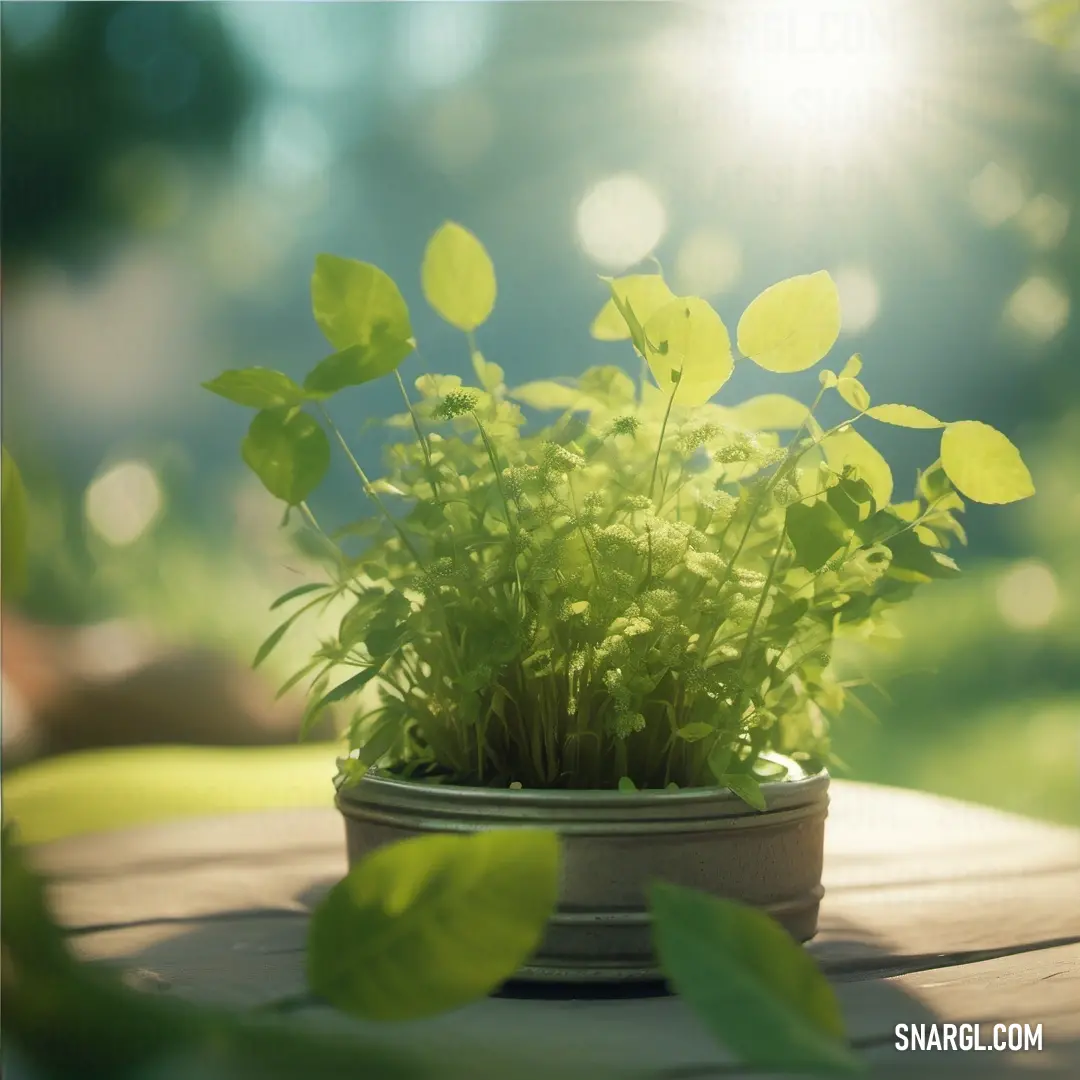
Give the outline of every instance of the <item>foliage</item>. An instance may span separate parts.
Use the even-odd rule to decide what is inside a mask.
[[[586,1059],[572,1061],[555,1048],[531,1061],[489,1039],[472,1047],[462,1041],[432,1049],[392,1047],[368,1034],[337,1034],[275,1016],[272,1008],[251,1015],[131,990],[113,970],[77,961],[46,907],[44,885],[31,869],[8,828],[3,835],[2,954],[4,1056],[17,1051],[47,1076],[110,1080],[160,1075],[240,1080],[247,1078],[327,1080],[358,1073],[376,1080],[424,1080],[428,1078],[499,1078],[512,1075],[529,1078],[605,1076],[605,1069]],[[368,971],[358,964],[355,974],[392,992],[441,967],[443,957],[429,952],[419,974],[397,954],[397,966]],[[400,863],[396,883],[384,878],[384,901],[389,905],[417,862],[407,842],[384,851],[383,864]],[[533,862],[534,850],[504,845],[491,861],[507,873]],[[460,848],[443,862],[467,874],[471,859],[464,840]],[[520,905],[518,919],[533,918],[537,931],[546,916],[534,900],[530,917]],[[541,878],[555,870],[546,850],[537,864]],[[550,896],[553,883],[540,891]]]
[[[637,1075],[554,1050],[525,1059],[488,1038],[482,1046],[439,1047],[439,1052],[388,1048],[383,1040],[334,1035],[283,1020],[276,1013],[323,999],[356,1017],[401,1020],[461,1004],[493,990],[531,952],[553,907],[558,873],[556,835],[537,831],[505,830],[469,836],[432,836],[391,844],[364,859],[325,899],[311,921],[308,958],[310,984],[314,993],[272,1002],[253,1016],[132,991],[115,973],[77,961],[46,907],[44,883],[35,875],[8,827],[3,834],[3,1020],[6,1048],[26,1055],[45,1075],[118,1078],[161,1074],[221,1077],[336,1077],[354,1072],[358,1061],[372,1078],[582,1076]],[[649,897],[662,970],[706,1024],[739,1059],[751,1065],[811,1071],[857,1071],[858,1062],[847,1048],[836,996],[811,959],[769,916],[744,906],[658,882]]]
[[[320,996],[354,1014],[384,1020],[409,1019],[454,1008],[492,992],[532,955],[555,905],[558,880],[558,844],[554,833],[521,829],[489,831],[467,836],[434,833],[375,850],[332,889],[312,919],[309,934],[308,969],[310,985]]]
[[[377,705],[359,710],[349,731],[354,754],[342,763],[342,781],[352,781],[378,761],[406,775],[474,784],[615,789],[624,778],[638,788],[724,784],[760,806],[755,770],[765,750],[812,760],[828,755],[827,722],[843,706],[845,690],[829,667],[837,636],[890,637],[889,610],[921,583],[958,572],[948,546],[964,540],[961,497],[1003,504],[1032,494],[1031,477],[1007,437],[979,422],[945,423],[910,405],[872,404],[855,355],[838,372],[824,371],[811,405],[774,393],[728,408],[711,402],[735,366],[728,330],[704,299],[673,296],[658,274],[608,280],[610,297],[593,326],[598,337],[629,338],[644,364],[639,386],[615,366],[592,367],[576,380],[533,382],[508,390],[502,369],[478,353],[473,333],[495,303],[494,275],[482,244],[458,225],[444,225],[428,246],[422,272],[425,293],[440,315],[466,331],[475,382],[429,373],[415,379],[416,401],[393,368],[408,411],[386,422],[412,434],[388,448],[386,476],[370,480],[328,412],[326,398],[399,364],[416,346],[397,286],[373,266],[320,255],[312,285],[316,317],[337,353],[308,376],[302,401],[264,406],[249,429],[243,455],[265,485],[319,527],[305,501],[328,467],[312,423],[344,450],[376,514],[324,538],[331,580],[294,614],[345,595],[353,601],[335,640],[327,641],[302,673],[314,687],[308,720],[371,680],[381,688]],[[838,295],[829,274],[821,272],[774,284],[751,303],[738,322],[739,351],[770,372],[805,371],[831,351],[841,327]],[[941,458],[919,476],[912,499],[894,503],[892,470],[860,429],[875,423],[942,430]],[[250,369],[221,376],[207,387],[249,406],[259,385],[278,402],[281,375]],[[850,406],[851,416],[826,430],[815,416],[829,393]],[[544,428],[527,432],[519,403],[560,414]],[[349,536],[367,541],[359,554],[346,553]],[[330,689],[331,676],[343,668],[354,673]]]
[[[835,993],[812,959],[771,917],[753,908],[669,884],[655,883],[650,892],[654,940],[662,967],[673,985],[724,1044],[742,1060],[764,1069],[857,1073],[865,1068],[846,1046],[844,1027]]]
[[[2,475],[0,479],[0,582],[5,598],[24,586],[26,575],[27,539],[27,498],[20,472],[14,460],[5,447],[0,450],[2,457]]]

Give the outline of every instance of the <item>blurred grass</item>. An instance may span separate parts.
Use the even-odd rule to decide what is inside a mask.
[[[39,843],[70,836],[171,819],[271,808],[332,806],[338,744],[248,748],[143,747],[89,751],[47,760],[24,768],[4,779],[4,822],[17,824],[21,839],[28,843]]]

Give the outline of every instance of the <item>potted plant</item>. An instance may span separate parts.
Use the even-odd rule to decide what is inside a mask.
[[[629,339],[642,365],[637,382],[617,366],[592,367],[575,380],[538,381],[507,389],[502,368],[481,356],[473,336],[495,306],[496,278],[484,246],[465,228],[448,222],[430,239],[421,268],[424,295],[440,316],[466,335],[471,376],[420,374],[410,392],[398,368],[417,350],[406,303],[394,282],[374,265],[319,255],[312,281],[314,317],[335,350],[300,383],[260,367],[226,372],[206,387],[257,412],[242,445],[243,457],[270,492],[297,510],[326,553],[327,580],[300,585],[274,605],[297,605],[259,651],[260,662],[302,613],[346,596],[351,604],[337,632],[286,685],[311,680],[308,728],[330,706],[362,696],[348,729],[350,753],[340,761],[337,803],[346,820],[350,861],[406,835],[518,826],[555,828],[564,840],[559,907],[524,977],[594,980],[656,977],[644,887],[655,878],[748,902],[771,913],[802,941],[816,930],[827,797],[828,719],[842,708],[846,690],[829,665],[838,635],[890,636],[889,610],[921,583],[958,572],[948,546],[963,539],[963,498],[1003,504],[1032,494],[1031,477],[1006,436],[979,421],[946,423],[911,405],[871,404],[857,355],[822,375],[812,403],[773,393],[733,405],[714,400],[736,365],[727,328],[704,299],[674,296],[659,273],[605,279],[610,295],[591,329],[597,339]],[[739,319],[735,343],[742,358],[779,374],[809,370],[831,352],[840,331],[840,298],[827,272],[782,280],[755,298]],[[404,402],[383,476],[372,480],[355,457],[327,405],[340,392],[382,376],[396,380]],[[879,423],[941,430],[939,459],[918,476],[912,498],[894,502],[890,467],[861,431]],[[324,533],[306,501],[328,469],[333,441],[346,454],[371,512],[359,521]],[[522,405],[557,417],[542,428],[526,427]],[[843,415],[826,425],[818,411],[840,405]]]

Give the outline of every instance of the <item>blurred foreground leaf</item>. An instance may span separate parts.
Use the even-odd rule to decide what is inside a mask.
[[[537,947],[556,900],[558,881],[558,840],[553,832],[515,829],[490,831],[470,836],[430,835],[382,848],[367,857],[329,893],[312,917],[308,947],[308,978],[315,992],[346,1012],[375,1019],[402,1020],[428,1015],[459,1006],[490,993],[513,974]]]
[[[842,1017],[834,992],[811,958],[773,919],[756,909],[658,881],[649,891],[654,943],[663,971],[675,988],[711,1030],[741,1061],[758,1069],[859,1073],[864,1067],[846,1046]]]
[[[0,588],[6,598],[21,588],[25,581],[27,545],[27,502],[25,489],[17,465],[5,447],[0,450],[2,457],[2,474],[0,478]]]
[[[354,1075],[370,1080],[490,1080],[599,1077],[595,1062],[569,1061],[554,1049],[541,1060],[525,1060],[502,1044],[469,1045],[465,1039],[443,1038],[437,1051],[388,1044],[387,1034],[373,1031],[332,1033],[264,1014],[254,1016],[130,990],[112,970],[75,961],[44,904],[43,884],[29,868],[22,852],[5,829],[2,856],[2,978],[4,1047],[43,1077],[88,1080],[122,1080],[155,1076],[212,1080],[331,1080]]]

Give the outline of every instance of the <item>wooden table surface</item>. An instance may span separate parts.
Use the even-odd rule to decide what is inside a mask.
[[[1033,821],[955,801],[877,786],[835,782],[826,833],[825,895],[819,936],[808,946],[836,986],[853,1041],[881,1076],[1025,1076],[1080,1077],[1080,831]],[[52,880],[52,902],[83,956],[122,965],[151,990],[250,1008],[304,990],[304,945],[308,911],[346,869],[342,822],[333,810],[280,810],[197,819],[74,838],[36,847],[33,860]],[[433,1019],[392,1026],[333,1019],[394,1043],[442,1045],[476,1037],[528,1051],[556,1043],[671,1080],[743,1075],[679,999],[667,996],[583,997],[567,993],[552,997],[497,997]],[[986,1042],[994,1022],[1042,1024],[1042,1053],[900,1053],[893,1047],[896,1024],[981,1022]],[[300,1014],[327,1023],[329,1009],[314,1005]]]

